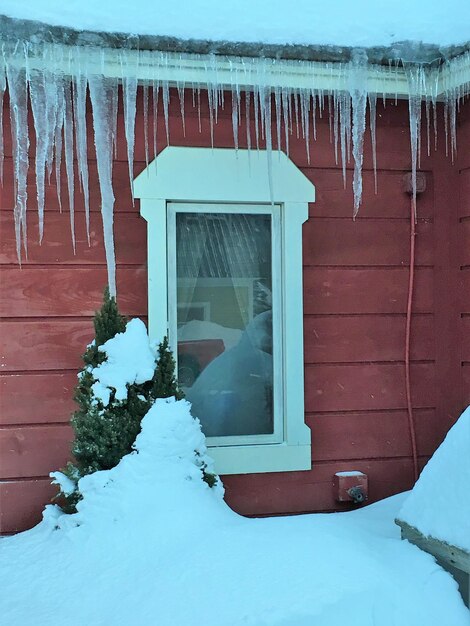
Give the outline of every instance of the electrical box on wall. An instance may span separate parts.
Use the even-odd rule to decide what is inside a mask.
[[[368,499],[368,476],[362,472],[354,470],[350,471],[344,471],[338,472],[334,475],[333,482],[334,493],[336,501],[341,502],[349,502],[357,504],[362,504]]]

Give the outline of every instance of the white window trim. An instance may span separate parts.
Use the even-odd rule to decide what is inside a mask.
[[[313,185],[284,153],[274,153],[270,163],[267,152],[227,149],[168,147],[134,180],[134,196],[141,200],[141,214],[148,223],[148,298],[149,332],[151,340],[159,341],[169,331],[168,301],[167,205],[172,202],[239,204],[279,204],[281,208],[281,236],[283,253],[281,266],[282,288],[283,352],[284,439],[282,443],[241,445],[210,447],[210,454],[214,460],[216,471],[222,475],[231,474],[306,470],[311,468],[311,433],[304,420],[304,383],[302,269],[302,224],[308,219],[308,203],[315,201],[315,190]]]

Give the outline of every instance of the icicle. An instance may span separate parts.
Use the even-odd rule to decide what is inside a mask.
[[[287,89],[283,88],[281,94],[282,102],[283,122],[284,126],[285,142],[286,153],[289,157],[289,141],[290,109],[289,107],[290,103],[290,96]]]
[[[254,110],[255,132],[256,145],[258,152],[260,147],[259,134],[260,136],[259,129],[259,89],[257,83],[255,86],[253,99],[254,103]]]
[[[310,109],[310,93],[305,90],[301,90],[300,95],[301,93],[301,114],[302,134],[305,140],[305,146],[307,159],[307,163],[310,164],[310,133],[309,129]]]
[[[342,167],[343,187],[346,188],[346,165],[349,160],[350,148],[351,122],[351,100],[348,92],[342,91],[339,98],[340,114],[340,137],[341,157]]]
[[[295,88],[293,92],[294,104],[295,123],[296,127],[296,136],[298,140],[300,136],[299,131],[299,115],[298,96],[298,92]]]
[[[158,119],[158,111],[159,89],[159,81],[155,78],[152,83],[152,97],[153,119],[153,144],[154,158],[156,158],[158,152],[157,147],[157,141]]]
[[[87,238],[88,244],[90,247],[90,217],[89,194],[88,152],[87,145],[86,109],[87,89],[87,79],[85,75],[79,73],[75,78],[73,85],[74,106],[75,138],[79,176],[82,191],[84,196],[85,215]]]
[[[167,145],[171,144],[170,143],[169,128],[169,103],[170,99],[169,90],[169,84],[167,80],[163,80],[162,83],[163,107],[164,113],[164,118],[166,134]]]
[[[59,98],[58,94],[62,83],[62,75],[51,71],[45,73],[44,84],[48,86],[45,90],[46,102],[46,115],[47,119],[45,132],[47,133],[47,139],[46,168],[48,179],[48,184],[50,184],[53,169],[54,159],[55,142],[56,128],[58,116],[58,110]],[[53,55],[49,53],[46,58],[50,63]]]
[[[335,92],[334,96],[333,119],[334,142],[334,146],[335,164],[338,165],[338,152],[339,130],[339,94]]]
[[[119,98],[119,84],[117,78],[111,78],[109,83],[112,83],[111,104],[112,133],[113,149],[114,158],[117,158],[118,154],[118,120]]]
[[[374,174],[374,185],[375,195],[378,191],[377,180],[377,162],[376,139],[376,111],[377,93],[369,93],[368,99],[369,101],[370,128],[372,149],[373,168]]]
[[[27,246],[27,227],[26,223],[27,195],[28,152],[29,146],[28,121],[27,86],[27,78],[25,69],[19,69],[12,63],[7,63],[6,69],[8,84],[10,103],[11,128],[15,183],[15,192],[16,196],[14,214],[17,259],[21,264],[21,244],[22,240],[26,252]]]
[[[64,83],[65,104],[64,113],[64,142],[65,158],[67,181],[68,188],[69,206],[71,234],[74,255],[76,251],[75,230],[74,207],[74,165],[73,156],[74,152],[73,137],[73,123],[72,102],[71,85],[68,81]]]
[[[260,99],[260,106],[262,125],[264,127],[265,131],[266,152],[267,160],[268,180],[271,199],[273,203],[273,188],[272,165],[272,133],[271,122],[272,118],[271,103],[271,93],[268,87],[264,86],[262,90],[259,91]]]
[[[421,122],[421,96],[422,68],[418,66],[413,66],[406,64],[405,69],[408,81],[409,93],[409,118],[412,166],[412,198],[415,220],[417,219],[416,202],[416,191],[417,167],[419,151],[420,135],[419,131]]]
[[[317,135],[316,122],[317,100],[317,96],[314,90],[313,89],[311,93],[312,109],[312,119],[313,137],[314,141],[316,141]]]
[[[333,98],[331,94],[330,93],[327,97],[328,105],[328,110],[329,132],[329,139],[330,143],[333,143],[333,123],[332,106],[332,102]]]
[[[231,93],[232,95],[232,112],[231,116],[232,120],[232,127],[234,146],[235,150],[238,151],[239,144],[238,131],[238,122],[239,100],[239,95],[235,87],[232,87]]]
[[[47,114],[46,95],[45,72],[37,70],[31,70],[29,77],[29,84],[30,96],[36,139],[35,169],[36,177],[36,187],[38,207],[39,239],[39,243],[42,243],[44,228],[45,181],[45,172],[48,148],[47,143],[48,138],[47,125]]]
[[[203,132],[202,131],[201,118],[201,91],[199,85],[197,88],[197,107],[198,127],[199,133]]]
[[[112,185],[113,120],[110,114],[114,82],[98,75],[89,76],[89,83],[93,114],[94,135],[101,196],[101,209],[108,276],[109,291],[112,296],[116,296],[115,259],[113,225],[114,197]]]
[[[133,169],[134,153],[136,108],[137,86],[138,56],[133,50],[128,53],[122,52],[125,68],[123,79],[124,120],[125,132],[127,147],[127,151],[129,178],[132,196],[133,199]],[[128,61],[130,56],[132,62]]]
[[[355,50],[350,65],[350,92],[352,103],[352,131],[353,147],[354,169],[353,187],[354,197],[354,217],[356,217],[362,200],[362,176],[363,154],[364,138],[366,118],[367,90],[367,56],[364,50]]]
[[[246,139],[248,152],[248,156],[250,159],[251,143],[251,127],[250,110],[251,92],[247,89],[245,92],[245,112],[246,134]]]
[[[149,152],[148,129],[148,102],[149,96],[148,89],[148,85],[149,84],[145,83],[142,88],[143,100],[143,112],[144,134],[144,142],[145,156],[146,168],[149,164]]]
[[[184,138],[186,136],[185,123],[185,112],[184,91],[184,84],[178,83],[177,85],[178,97],[179,95],[180,109],[181,118],[182,122],[183,134]]]
[[[456,131],[457,121],[457,112],[458,96],[454,88],[451,92],[449,100],[450,123],[451,151],[451,159],[453,164],[456,155],[457,149]]]
[[[62,132],[64,117],[64,110],[65,106],[64,99],[64,88],[62,80],[61,78],[57,83],[57,106],[55,110],[54,131],[54,141],[55,163],[56,184],[57,194],[60,212],[62,212],[61,189],[61,174],[62,152]]]
[[[281,148],[281,124],[282,120],[281,113],[281,91],[279,86],[276,86],[274,90],[275,106],[276,123],[277,141],[277,149],[280,154]]]

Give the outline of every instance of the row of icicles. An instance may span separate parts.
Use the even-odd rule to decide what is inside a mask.
[[[193,107],[197,108],[201,132],[201,91],[207,92],[212,145],[219,112],[226,103],[228,89],[232,114],[233,144],[238,149],[242,116],[247,120],[244,142],[249,150],[265,147],[268,157],[268,176],[271,181],[272,150],[283,150],[289,155],[289,140],[292,133],[303,138],[309,160],[311,139],[315,140],[317,117],[328,116],[336,163],[341,162],[343,180],[346,185],[346,166],[352,157],[354,165],[353,185],[354,197],[353,215],[357,216],[362,196],[362,168],[367,105],[368,109],[376,192],[377,188],[376,121],[377,93],[367,92],[368,75],[374,67],[369,65],[365,51],[355,51],[351,62],[342,64],[299,62],[281,62],[287,67],[299,67],[306,73],[320,67],[324,73],[334,69],[338,88],[329,91],[312,86],[308,88],[293,88],[279,85],[279,62],[269,59],[238,59],[237,63],[230,61],[230,87],[218,81],[218,56],[203,57],[204,79],[195,85],[189,82],[169,82],[168,69],[175,59],[168,54],[120,50],[86,49],[55,45],[40,46],[19,42],[15,47],[3,45],[0,69],[0,174],[3,182],[3,96],[7,88],[9,94],[16,202],[14,210],[17,257],[21,263],[22,245],[27,252],[27,180],[29,165],[29,141],[28,109],[32,111],[36,142],[34,160],[39,221],[39,242],[44,236],[45,185],[55,169],[58,196],[60,201],[60,170],[64,159],[68,189],[72,243],[75,251],[74,204],[74,160],[78,165],[79,180],[84,199],[87,235],[89,243],[89,185],[87,131],[87,98],[91,99],[96,156],[102,203],[101,209],[110,293],[116,294],[113,225],[114,195],[112,185],[112,165],[117,146],[118,95],[122,91],[125,132],[131,187],[133,176],[136,107],[138,84],[142,85],[146,161],[157,154],[157,127],[158,103],[161,98],[166,132],[165,141],[169,143],[169,111],[170,87],[176,87],[179,97],[183,127],[185,123],[184,93],[188,89],[192,90]],[[424,93],[428,155],[437,145],[437,94],[438,70],[418,65],[404,66],[408,82],[412,173],[414,184],[419,163],[422,101]],[[470,91],[469,82],[444,90],[444,112],[447,150],[453,158],[456,150],[456,120],[459,104]],[[139,82],[139,63],[144,64],[151,77]],[[384,99],[398,96],[389,92],[390,81],[380,95]],[[106,70],[108,65],[121,67],[121,75]],[[469,65],[470,55],[464,55],[459,63]],[[148,127],[153,117],[153,133]]]

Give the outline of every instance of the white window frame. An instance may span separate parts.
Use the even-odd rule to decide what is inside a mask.
[[[148,223],[148,300],[149,332],[151,340],[159,342],[170,329],[168,300],[169,296],[168,239],[168,213],[171,203],[189,203],[207,205],[238,205],[242,213],[244,205],[280,205],[281,271],[282,369],[282,440],[277,443],[234,443],[230,445],[214,445],[208,440],[209,452],[215,462],[216,471],[222,475],[233,474],[306,470],[311,469],[311,434],[304,417],[302,258],[302,224],[308,219],[308,203],[315,201],[315,187],[283,152],[275,153],[270,157],[266,151],[176,147],[168,147],[134,180],[134,196],[141,200],[141,214]]]

